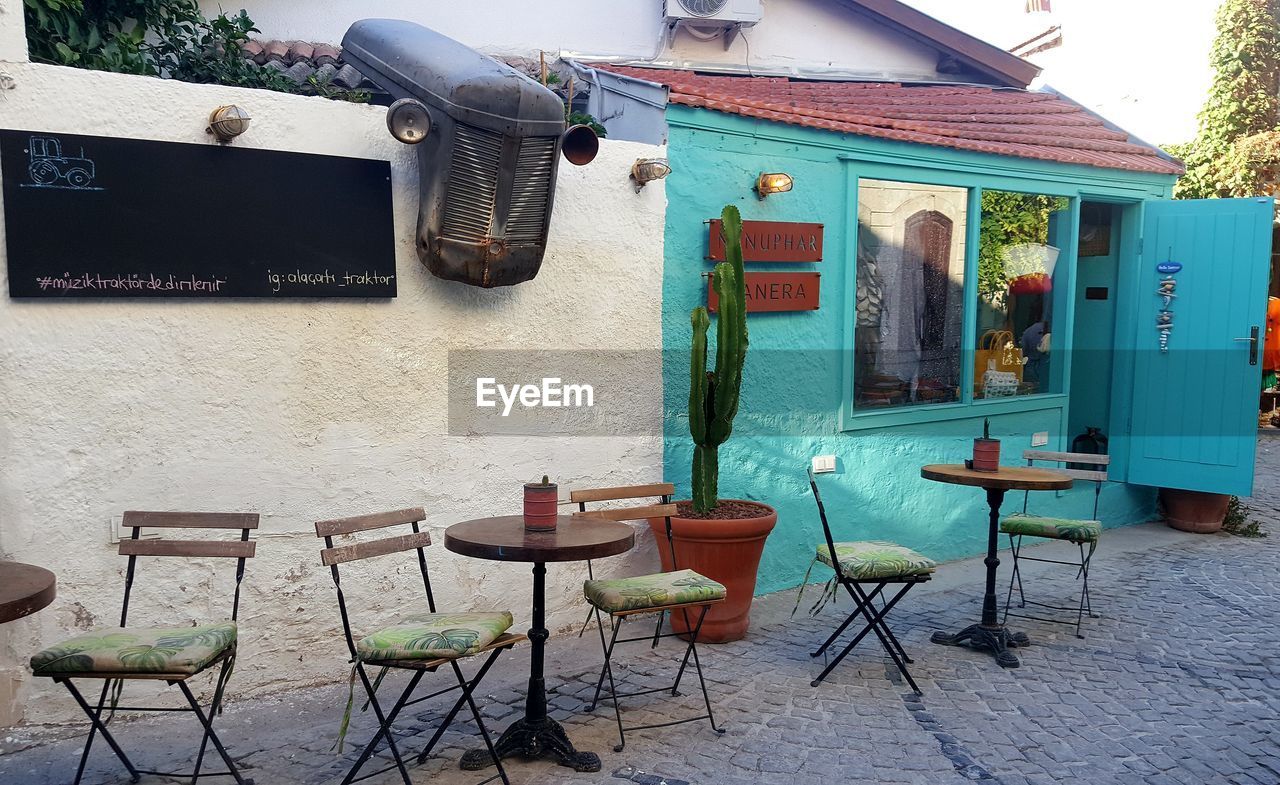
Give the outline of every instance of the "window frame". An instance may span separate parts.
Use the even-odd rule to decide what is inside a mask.
[[[847,200],[844,218],[844,256],[846,260],[842,330],[844,353],[839,430],[852,431],[1034,411],[1065,409],[1069,398],[1066,385],[1070,377],[1070,342],[1074,328],[1076,269],[1081,195],[1079,189],[1066,183],[877,164],[844,158]],[[858,410],[856,405],[854,384],[859,186],[860,179],[891,181],[927,186],[960,187],[968,191],[964,238],[965,254],[962,319],[960,400],[954,402]],[[1054,349],[1062,360],[1049,366],[1055,392],[1005,398],[975,399],[973,387],[977,320],[978,245],[983,190],[999,190],[1068,198],[1066,237],[1059,259],[1061,277],[1054,312],[1062,316]]]

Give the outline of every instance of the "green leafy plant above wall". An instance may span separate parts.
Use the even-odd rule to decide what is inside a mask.
[[[242,55],[241,47],[257,29],[244,10],[234,15],[223,13],[207,19],[193,0],[23,0],[29,55],[36,62],[122,73],[156,76],[190,82],[221,84],[273,90],[281,92],[313,94],[341,100],[363,102],[369,99],[368,91],[343,89],[314,79],[301,85],[270,69],[260,68]]]
[[[567,121],[567,125],[571,126],[576,125],[585,125],[591,128],[599,138],[604,138],[608,135],[604,126],[597,121],[592,115],[582,112],[574,111],[568,115]]]
[[[1193,142],[1165,146],[1166,151],[1183,160],[1188,170],[1175,186],[1174,195],[1178,198],[1203,198],[1273,194],[1280,190],[1280,63],[1280,0],[1224,0],[1216,14],[1217,36],[1210,51],[1210,64],[1214,74],[1208,96],[1198,116],[1198,132]]]

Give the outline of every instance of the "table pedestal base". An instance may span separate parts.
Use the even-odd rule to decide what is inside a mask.
[[[559,765],[571,768],[579,772],[598,772],[601,768],[600,757],[594,753],[577,751],[571,743],[561,725],[550,718],[535,722],[522,718],[507,728],[495,744],[495,749],[502,759],[518,755],[528,760],[544,757],[553,757]],[[476,771],[495,764],[487,749],[477,749],[464,752],[459,767],[464,770]]]
[[[988,626],[981,624],[973,624],[954,634],[935,631],[931,638],[932,643],[951,646],[966,645],[975,650],[991,652],[1000,666],[1007,668],[1015,668],[1020,666],[1019,658],[1009,649],[1028,646],[1032,644],[1025,633],[1010,631],[1002,625]]]

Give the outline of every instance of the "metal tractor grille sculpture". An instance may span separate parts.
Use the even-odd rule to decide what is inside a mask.
[[[521,283],[537,276],[546,249],[560,152],[575,165],[588,163],[599,149],[595,134],[585,126],[566,127],[566,105],[555,93],[512,68],[425,27],[401,20],[367,19],[354,23],[343,38],[344,57],[395,99],[388,113],[388,126],[399,140],[418,145],[420,201],[416,248],[420,260],[438,277],[487,288]]]

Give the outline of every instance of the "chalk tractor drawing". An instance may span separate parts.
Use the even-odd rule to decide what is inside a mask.
[[[87,188],[91,185],[96,173],[94,162],[85,157],[82,148],[79,156],[64,156],[60,139],[52,137],[31,137],[28,146],[30,158],[29,173],[32,183],[45,187],[67,187],[79,189]]]

